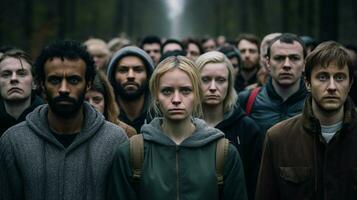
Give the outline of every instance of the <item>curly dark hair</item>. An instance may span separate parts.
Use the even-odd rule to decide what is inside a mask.
[[[81,59],[85,62],[86,66],[86,72],[85,77],[87,82],[89,83],[93,82],[96,73],[95,71],[94,62],[92,58],[86,49],[80,42],[72,40],[58,40],[49,44],[42,50],[40,54],[37,58],[35,64],[35,75],[36,81],[40,84],[44,82],[45,77],[44,70],[45,62],[54,58],[59,58],[63,60],[66,59],[72,60]]]

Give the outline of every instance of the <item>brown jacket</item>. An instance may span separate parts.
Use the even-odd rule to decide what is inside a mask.
[[[312,115],[311,101],[311,95],[305,102],[303,113],[280,123],[269,129],[265,139],[263,153],[257,187],[256,200],[300,199],[324,199],[328,200],[332,199],[341,200],[357,199],[357,127],[356,112],[352,102],[349,98],[345,104],[344,109],[345,109],[342,129],[338,131],[328,144],[325,141],[320,132],[320,125],[317,119]]]

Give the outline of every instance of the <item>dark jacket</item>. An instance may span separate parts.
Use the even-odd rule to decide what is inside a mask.
[[[259,130],[258,125],[249,117],[245,114],[241,107],[237,106],[232,112],[226,114],[224,120],[217,124],[215,128],[220,130],[225,133],[225,137],[228,139],[236,146],[241,157],[244,168],[245,175],[246,181],[247,191],[249,199],[254,199],[254,195],[256,187],[256,183],[260,164],[261,155],[263,140],[263,134]]]
[[[301,78],[299,90],[284,101],[277,93],[274,88],[272,84],[272,79],[270,78],[268,82],[262,87],[255,99],[251,112],[250,117],[260,126],[261,132],[265,134],[268,129],[272,126],[279,122],[294,116],[301,113],[305,99],[308,93],[305,87],[303,80]],[[248,98],[250,94],[251,90],[247,90],[239,93],[239,103],[241,107],[245,110]]]
[[[246,81],[241,74],[238,74],[235,80],[235,82],[234,86],[237,93],[241,92],[242,91],[248,86],[250,85],[258,82],[257,77],[257,75],[256,74],[250,78],[250,79]]]
[[[136,194],[133,183],[132,172],[129,155],[129,144],[128,142],[121,146],[116,150],[113,166],[110,176],[108,195],[108,199],[139,199],[158,200],[163,199],[167,200],[172,199],[192,199],[197,200],[218,199],[218,193],[217,180],[215,168],[215,159],[216,141],[225,136],[222,132],[216,129],[208,127],[203,120],[193,119],[196,129],[192,135],[183,141],[180,145],[176,145],[166,134],[161,131],[161,118],[156,118],[149,124],[145,124],[141,131],[144,138],[144,159],[143,168],[140,180],[139,194]],[[224,167],[224,178],[223,199],[246,199],[246,193],[243,168],[239,155],[235,147],[230,143]]]
[[[302,114],[282,122],[271,128],[267,133],[263,151],[261,167],[257,187],[256,199],[261,200],[297,199],[326,200],[357,200],[357,156],[355,155],[357,151],[357,127],[356,112],[353,103],[349,98],[345,104],[345,108],[342,129],[336,133],[328,144],[321,135],[320,122],[312,115],[311,96],[307,100]]]
[[[116,97],[119,97],[117,86],[118,84],[115,79],[115,73],[118,62],[124,57],[129,56],[135,56],[141,59],[144,64],[146,68],[147,76],[147,80],[150,80],[152,73],[154,69],[154,64],[150,56],[143,50],[137,47],[133,46],[128,46],[121,49],[114,54],[111,59],[108,66],[107,76],[109,81],[113,87]],[[136,129],[136,133],[140,133],[141,126],[147,122],[149,106],[150,104],[150,93],[147,87],[145,92],[144,90],[145,99],[144,102],[144,106],[141,112],[140,116],[133,120],[130,120],[127,116],[125,112],[121,107],[118,103],[120,110],[120,115],[117,117],[122,121]]]
[[[104,120],[104,117],[87,103],[84,103],[84,122],[80,132],[75,138],[73,142],[66,148],[59,142],[51,132],[47,121],[48,105],[39,106],[34,111],[27,115],[26,120],[8,129],[0,139],[0,200],[19,200],[23,199],[50,200],[71,200],[75,199],[98,200],[105,199],[105,194],[107,183],[107,177],[114,153],[114,148],[123,142],[127,139],[126,135],[123,130],[116,125]]]
[[[29,107],[22,112],[20,116],[16,119],[7,113],[5,107],[3,100],[4,99],[0,99],[0,137],[6,130],[12,126],[24,121],[28,113],[32,112],[36,107],[42,104],[43,104],[43,100],[39,97],[38,96],[33,94],[31,97],[31,103]]]

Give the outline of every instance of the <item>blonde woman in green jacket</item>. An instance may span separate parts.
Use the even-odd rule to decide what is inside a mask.
[[[108,185],[108,199],[181,199],[205,200],[210,199],[247,199],[243,169],[239,154],[233,145],[229,144],[224,161],[223,175],[224,185],[219,189],[216,171],[216,142],[225,136],[219,129],[208,127],[204,121],[196,118],[202,114],[201,103],[202,94],[198,72],[193,62],[184,57],[179,56],[168,58],[161,62],[154,71],[150,83],[150,89],[153,103],[152,107],[157,116],[149,124],[145,124],[140,130],[144,139],[144,149],[141,174],[139,180],[133,177],[132,155],[130,151],[130,143],[128,142],[122,145],[116,150]]]

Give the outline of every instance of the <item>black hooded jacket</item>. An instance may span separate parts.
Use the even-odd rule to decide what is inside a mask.
[[[251,118],[247,116],[240,106],[236,106],[234,110],[224,115],[224,120],[217,124],[215,128],[220,130],[225,133],[225,137],[232,143],[236,146],[241,157],[245,173],[245,177],[247,186],[248,199],[254,199],[254,195],[256,186],[256,182],[259,170],[261,155],[263,139],[264,135],[260,132],[259,127]]]

